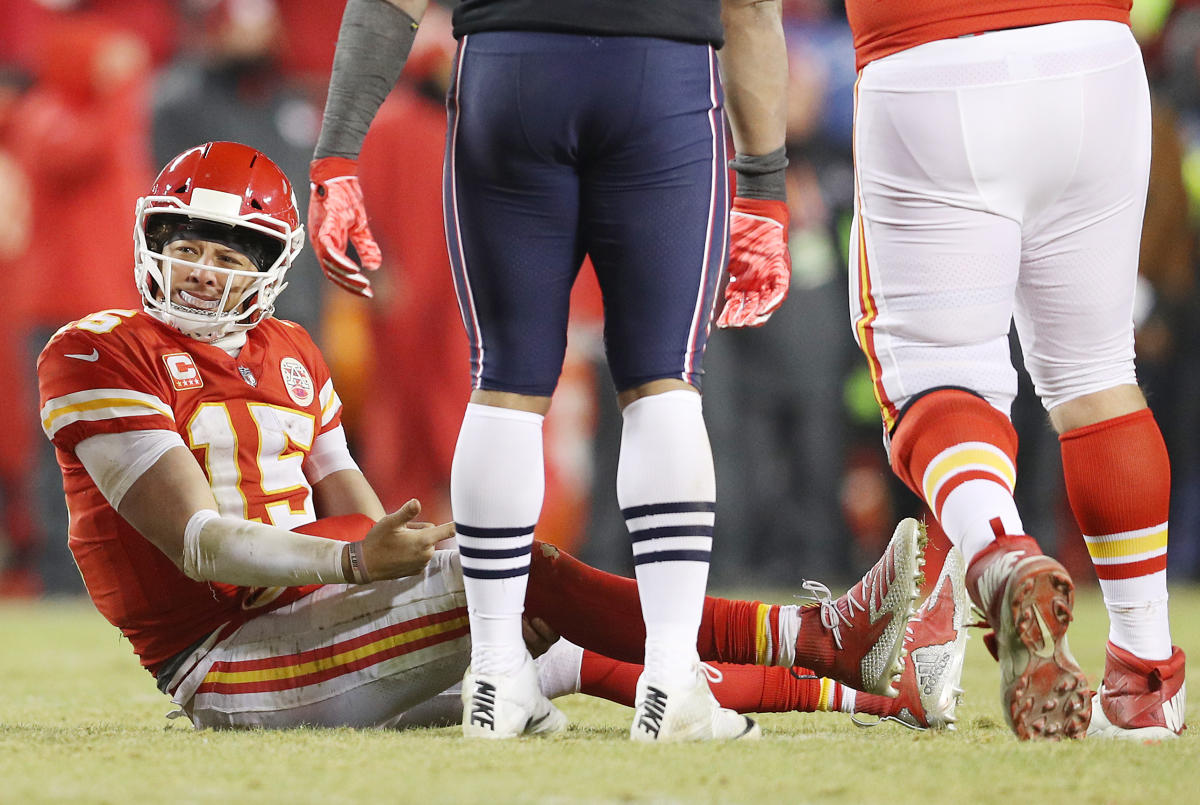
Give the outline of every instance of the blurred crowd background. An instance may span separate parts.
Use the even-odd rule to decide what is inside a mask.
[[[317,134],[343,4],[327,0],[0,0],[0,280],[4,289],[0,333],[0,598],[78,594],[83,588],[66,547],[67,517],[53,451],[40,432],[34,358],[57,327],[98,309],[141,307],[132,280],[132,206],[166,160],[189,146],[213,139],[240,140],[269,154],[293,179],[302,211],[307,209],[307,166]],[[714,331],[706,360],[705,403],[718,474],[718,510],[712,584],[788,588],[803,578],[850,580],[875,559],[899,517],[923,515],[920,503],[888,471],[869,379],[848,326],[845,247],[852,210],[851,129],[855,62],[841,0],[784,0],[791,62],[789,121],[792,293],[768,326],[754,331]],[[440,185],[445,114],[442,101],[454,52],[448,1],[431,4],[403,78],[375,121],[362,155],[360,173],[373,228],[385,255],[372,302],[357,300],[324,281],[308,249],[294,267],[276,314],[307,326],[325,350],[345,405],[345,423],[361,465],[389,509],[416,495],[433,521],[450,519],[447,478],[468,387],[466,342],[455,301],[441,224]],[[1154,156],[1142,249],[1136,322],[1140,377],[1165,435],[1174,468],[1169,577],[1176,582],[1200,579],[1200,332],[1195,241],[1200,224],[1200,0],[1135,0],[1134,15],[1154,94]],[[611,571],[630,572],[628,541],[614,495],[620,419],[603,361],[599,296],[586,264],[576,289],[568,361],[546,426],[547,499],[538,534]],[[1057,440],[1026,378],[1013,414],[1020,437],[1018,500],[1028,530],[1086,586],[1093,573],[1063,493]]]

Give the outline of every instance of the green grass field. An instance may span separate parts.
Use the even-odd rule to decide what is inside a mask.
[[[1155,803],[1200,802],[1200,726],[1178,740],[1152,745],[1096,741],[1065,744],[1019,744],[1006,729],[998,702],[998,671],[978,638],[969,642],[958,733],[916,733],[891,725],[859,730],[841,713],[763,715],[764,740],[747,744],[644,747],[627,741],[628,709],[578,696],[560,702],[573,723],[565,737],[494,744],[465,743],[454,728],[401,733],[341,730],[236,733],[196,732],[185,721],[164,719],[170,705],[136,663],[128,644],[83,601],[0,605],[0,803],[248,802],[329,803],[393,802],[680,803]],[[1071,633],[1072,648],[1095,685],[1102,666],[1106,620],[1099,596],[1081,595]],[[1174,640],[1193,656],[1200,656],[1200,588],[1172,590]],[[1195,696],[1188,709],[1200,719]]]

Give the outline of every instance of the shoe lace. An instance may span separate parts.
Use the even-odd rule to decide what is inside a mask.
[[[831,592],[827,586],[819,582],[805,579],[800,586],[809,594],[797,598],[814,601],[818,604],[822,625],[832,633],[836,645],[839,650],[843,648],[840,627],[843,622],[849,629],[852,625],[848,617],[839,610],[835,604]],[[855,601],[851,595],[845,596],[852,608],[856,603],[861,610],[866,608]]]
[[[896,715],[877,716],[875,721],[864,720],[861,713],[854,713],[850,715],[852,723],[861,728],[873,728],[887,721],[892,721],[908,729],[915,731],[927,731],[927,727],[914,723]]]
[[[720,684],[723,680],[723,673],[715,667],[707,663],[701,662],[699,665],[701,670],[704,674],[710,684]]]

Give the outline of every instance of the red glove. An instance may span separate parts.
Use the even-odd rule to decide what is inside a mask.
[[[789,212],[785,202],[735,197],[730,212],[730,254],[728,266],[730,279],[725,292],[725,305],[717,321],[719,328],[762,326],[786,298],[792,273],[788,245]]]
[[[324,274],[333,283],[354,294],[368,298],[373,296],[369,281],[362,270],[377,270],[381,264],[381,252],[369,229],[362,191],[357,176],[357,161],[338,157],[324,157],[310,163],[311,193],[308,214],[308,229],[314,252]],[[352,243],[361,262],[361,267],[346,254],[347,241]]]

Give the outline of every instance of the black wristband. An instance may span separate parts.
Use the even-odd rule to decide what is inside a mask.
[[[313,159],[331,156],[357,159],[368,129],[381,104],[394,87],[405,64],[415,38],[418,24],[411,16],[385,0],[347,0],[340,28],[321,129]]]
[[[785,146],[764,155],[737,154],[729,164],[736,173],[736,195],[740,197],[773,201],[786,201],[786,169],[788,162]]]

